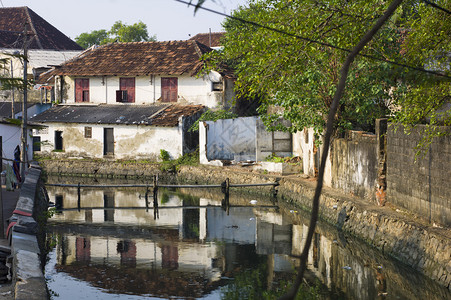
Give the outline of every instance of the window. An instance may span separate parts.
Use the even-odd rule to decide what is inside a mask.
[[[223,83],[221,82],[212,82],[212,91],[223,91]]]
[[[33,151],[41,151],[41,137],[39,136],[33,136]]]
[[[177,102],[178,94],[178,79],[173,77],[170,77],[166,78],[161,78],[161,101],[164,102]]]
[[[75,79],[75,102],[89,102],[89,79],[83,78],[79,78]]]
[[[116,102],[123,102],[134,103],[135,101],[135,78],[120,78],[120,89],[116,91]]]
[[[129,102],[127,101],[128,99],[128,94],[126,90],[117,90],[116,93],[116,102]]]
[[[85,128],[84,137],[87,138],[92,138],[92,127],[85,127],[84,130]]]
[[[55,131],[55,150],[63,150],[63,140],[62,131]]]

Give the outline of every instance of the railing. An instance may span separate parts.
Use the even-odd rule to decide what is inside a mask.
[[[226,209],[228,214],[230,209],[229,196],[230,188],[257,187],[272,186],[271,193],[274,199],[277,197],[277,191],[276,187],[280,184],[278,182],[268,183],[240,184],[230,184],[229,178],[226,178],[225,181],[220,184],[204,185],[182,185],[158,184],[158,178],[155,174],[152,184],[103,184],[96,185],[80,184],[46,184],[47,186],[62,187],[70,187],[77,188],[78,202],[77,209],[79,212],[82,208],[81,205],[81,188],[111,188],[128,187],[132,188],[137,187],[142,187],[146,188],[145,198],[146,204],[146,208],[149,209],[148,200],[150,192],[149,189],[153,188],[153,199],[154,219],[158,217],[158,200],[157,196],[159,188],[221,188],[222,193],[225,195],[221,206]]]

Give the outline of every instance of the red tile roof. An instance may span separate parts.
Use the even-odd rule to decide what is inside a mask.
[[[226,32],[213,32],[211,33],[200,33],[196,35],[189,39],[190,40],[194,40],[205,45],[209,47],[217,47],[222,46],[221,40],[225,33]]]
[[[32,40],[32,41],[28,48],[33,49],[60,50],[82,50],[84,49],[46,21],[29,8],[27,7],[8,7],[4,8],[0,8],[0,48],[22,48],[23,39],[20,35],[23,31],[26,23],[29,24],[28,30],[29,34],[28,38]]]
[[[187,74],[191,76],[196,75],[203,65],[200,59],[203,54],[211,51],[211,49],[195,41],[171,41],[167,42],[143,42],[121,43],[110,43],[85,52],[72,60],[67,62],[56,69],[53,74],[58,75],[81,76],[140,76],[164,74],[165,75],[178,75]]]

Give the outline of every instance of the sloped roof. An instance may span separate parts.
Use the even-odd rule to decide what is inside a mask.
[[[156,126],[173,127],[178,125],[179,118],[182,116],[189,116],[202,111],[205,107],[201,105],[131,105],[115,105],[102,104],[98,105],[59,105],[47,110],[40,114],[29,119],[36,123],[46,123],[50,122],[63,123],[105,124],[132,125],[143,125]]]
[[[24,26],[27,22],[29,25],[29,34],[28,38],[31,39],[31,43],[27,48],[32,49],[63,50],[82,50],[84,49],[37,14],[28,7],[7,7],[5,8],[0,8],[0,48],[22,48],[23,40],[20,34],[24,31]]]
[[[12,106],[12,102],[4,101],[6,102],[0,102],[0,118],[2,117],[7,118],[11,118]],[[21,112],[22,112],[22,102],[17,101],[15,102],[14,103],[14,110],[15,114]],[[27,107],[29,108],[35,104],[33,103],[27,103]]]
[[[153,74],[176,75],[181,75],[186,74],[192,76],[196,74],[202,68],[201,56],[212,49],[195,41],[168,41],[166,42],[142,42],[120,43],[111,43],[88,50],[74,59],[63,64],[52,73],[56,75],[83,76],[145,76]]]
[[[189,40],[194,40],[200,43],[209,47],[218,47],[222,46],[221,40],[225,33],[226,32],[214,32],[210,33],[200,33],[190,38]]]

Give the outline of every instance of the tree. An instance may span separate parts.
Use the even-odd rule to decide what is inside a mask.
[[[147,25],[140,21],[132,25],[128,25],[120,21],[116,21],[108,32],[104,29],[91,31],[90,33],[83,33],[76,37],[75,40],[81,47],[87,48],[93,45],[100,45],[115,41],[122,42],[131,42],[152,41],[156,41],[156,35],[150,37],[147,29]]]
[[[102,42],[108,39],[109,35],[107,31],[103,29],[100,30],[96,30],[92,31],[89,33],[81,33],[80,35],[75,38],[75,40],[78,44],[84,48],[88,48],[92,46],[93,45],[100,45],[104,43]]]
[[[351,48],[385,10],[389,4],[385,1],[371,1],[351,2],[343,0],[318,1],[314,0],[301,1],[264,0],[251,0],[248,7],[242,7],[233,13],[234,19],[227,19],[224,24],[226,34],[223,41],[224,49],[221,53],[212,53],[207,59],[214,69],[225,63],[234,68],[238,79],[236,84],[238,95],[257,96],[262,99],[261,114],[267,125],[273,124],[281,116],[291,121],[293,126],[289,130],[293,132],[308,127],[314,127],[318,134],[323,132],[327,113],[329,109],[338,79],[339,70]],[[407,94],[408,87],[417,82],[417,76],[412,76],[412,71],[397,66],[383,60],[397,61],[408,64],[407,58],[401,56],[408,22],[412,17],[419,18],[419,12],[410,8],[419,6],[415,1],[408,1],[403,5],[404,9],[394,15],[362,52],[351,68],[347,82],[347,86],[336,115],[336,132],[345,129],[354,129],[373,130],[375,119],[390,114],[386,104],[390,102],[396,106],[404,101]],[[271,106],[281,107],[280,114],[264,114]],[[252,23],[242,23],[243,19]],[[280,125],[274,129],[284,129]],[[429,31],[429,35],[435,34]]]
[[[412,71],[405,74],[404,79],[410,84],[399,89],[394,95],[395,110],[393,112],[393,123],[403,125],[408,134],[417,124],[425,124],[425,130],[423,137],[417,147],[424,154],[433,138],[446,134],[440,129],[442,125],[451,126],[451,66],[451,17],[449,13],[451,9],[451,1],[439,0],[433,2],[448,11],[448,13],[437,8],[428,5],[423,2],[416,3],[411,18],[405,20],[405,27],[403,34],[402,46],[398,59],[410,65],[439,72],[445,76],[437,76],[421,72]]]
[[[224,26],[226,33],[224,41],[224,51],[208,58],[217,68],[223,61],[236,70],[238,95],[259,96],[262,102],[260,110],[267,125],[272,124],[281,116],[292,122],[292,127],[288,129],[293,132],[308,127],[314,127],[317,133],[324,131],[325,121],[336,87],[340,68],[348,52],[341,50],[351,48],[387,7],[386,3],[376,3],[372,1],[355,3],[339,0],[323,2],[315,1],[252,0],[247,8],[242,8],[234,12],[233,16],[276,29],[279,32],[231,19],[226,20]],[[351,68],[346,90],[336,116],[337,128],[372,130],[375,119],[388,113],[384,102],[388,97],[390,85],[396,84],[399,77],[397,70],[391,70],[386,63],[361,57]],[[370,43],[365,50],[366,54],[389,57],[398,50],[398,32],[389,26],[377,35],[378,41]],[[280,114],[263,114],[271,106],[281,107]],[[276,129],[285,129],[277,125]],[[341,49],[328,46],[333,45]],[[298,37],[309,37],[304,39]]]

